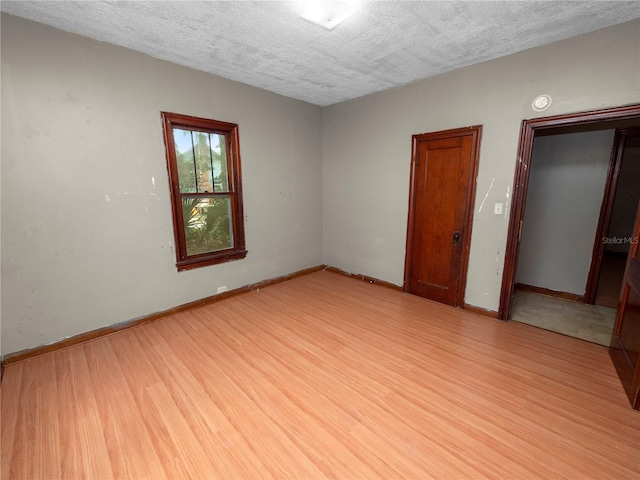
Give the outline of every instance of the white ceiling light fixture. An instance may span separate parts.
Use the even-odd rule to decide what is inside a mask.
[[[306,8],[299,16],[304,19],[320,26],[328,30],[331,30],[351,16],[359,9],[360,1],[352,0],[305,0]]]

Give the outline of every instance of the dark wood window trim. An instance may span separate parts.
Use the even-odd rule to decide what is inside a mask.
[[[176,254],[178,271],[217,264],[244,258],[247,254],[245,244],[241,178],[241,169],[238,125],[236,124],[166,112],[161,112],[163,126],[167,165],[170,183]],[[226,164],[228,179],[228,188],[222,192],[207,192],[182,192],[180,188],[175,142],[173,132],[175,128],[187,130],[193,130],[224,136],[227,160]],[[185,222],[182,205],[183,199],[191,197],[214,198],[222,196],[228,197],[231,205],[231,226],[233,234],[230,248],[210,252],[188,255],[187,250],[187,241],[185,233]]]

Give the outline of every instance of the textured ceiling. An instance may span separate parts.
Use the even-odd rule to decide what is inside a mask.
[[[1,1],[0,7],[2,11],[96,39],[142,52],[155,57],[204,71],[318,105],[325,106],[408,83],[458,68],[492,59],[640,17],[640,1],[625,2],[609,1],[576,2],[564,1],[363,1],[358,13],[330,32],[297,17],[304,8],[304,2],[238,1],[100,1]]]

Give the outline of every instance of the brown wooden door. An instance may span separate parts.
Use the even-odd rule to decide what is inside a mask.
[[[609,352],[633,408],[640,409],[640,249],[638,243],[640,236],[640,205],[639,203],[633,235],[627,240],[631,243],[627,261],[620,302]]]
[[[470,236],[471,215],[477,165],[477,156],[481,126],[413,136],[414,143],[407,242],[407,256],[405,268],[405,291],[443,303],[455,306],[462,305],[463,301]]]

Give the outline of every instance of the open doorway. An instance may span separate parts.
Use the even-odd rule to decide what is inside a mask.
[[[640,167],[632,129],[616,130],[610,122],[574,128],[568,127],[539,132],[534,139],[516,275],[516,285],[510,319],[607,346],[611,338],[629,243],[634,224],[636,208],[640,194]],[[588,299],[586,293],[593,283],[594,299]]]
[[[640,199],[640,127],[616,129],[613,143],[610,173],[602,206],[590,275],[587,285],[586,296],[586,303],[618,309],[618,305],[625,267],[632,241],[631,235],[633,228],[637,206]]]
[[[596,303],[597,292],[603,293],[606,284],[610,291],[616,290],[606,248],[597,249],[603,238],[596,239],[596,234],[608,238],[608,228],[611,218],[603,218],[601,211],[608,197],[615,198],[615,184],[611,192],[605,188],[614,173],[629,174],[626,170],[610,171],[612,160],[610,156],[616,129],[640,125],[640,105],[533,120],[523,122],[511,215],[499,316],[505,320],[512,318],[521,321],[523,315],[532,317],[538,326],[608,346],[615,318],[615,307],[601,305],[586,305],[585,302]],[[598,271],[594,270],[593,263],[597,263]],[[596,337],[590,336],[595,329]],[[600,262],[594,262],[597,255]]]

